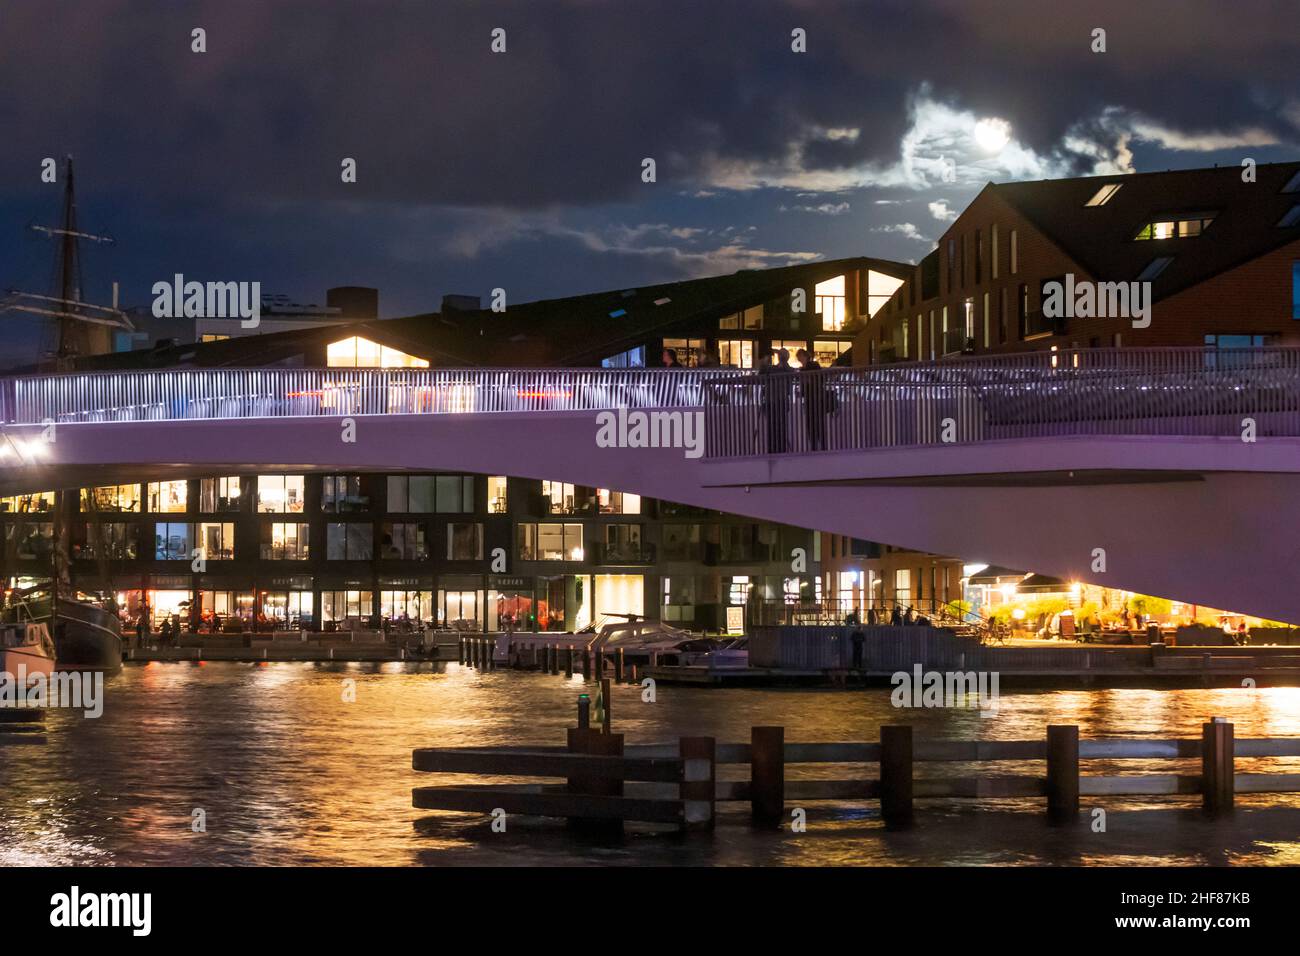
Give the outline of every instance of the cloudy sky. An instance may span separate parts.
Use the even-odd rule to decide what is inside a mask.
[[[264,290],[318,303],[331,284],[377,285],[387,316],[435,310],[443,293],[486,295],[499,286],[513,302],[852,254],[916,260],[984,182],[1292,159],[1300,155],[1300,32],[1294,0],[1152,0],[1058,4],[1035,0],[771,0],[626,0],[203,2],[176,0],[6,0],[0,25],[0,288],[47,289],[52,277],[52,248],[26,226],[57,217],[61,187],[40,183],[42,158],[75,156],[82,228],[114,235],[116,245],[85,249],[86,295],[105,302],[111,280],[120,280],[125,304],[148,304],[151,284],[179,272],[193,280],[261,280]],[[29,319],[7,316],[6,351],[21,352],[35,341]],[[356,159],[358,182],[342,183],[340,163]],[[191,30],[205,29],[207,53],[191,52]],[[492,29],[505,29],[506,53],[492,53]],[[656,160],[657,182],[642,182],[642,160]],[[794,29],[806,31],[806,53],[791,51]],[[1105,29],[1106,53],[1091,51],[1096,28]]]

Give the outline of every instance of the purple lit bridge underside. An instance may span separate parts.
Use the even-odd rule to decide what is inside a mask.
[[[725,370],[497,370],[201,369],[61,375],[0,381],[0,490],[3,494],[248,470],[339,471],[449,470],[555,480],[618,490],[922,550],[1300,623],[1300,350],[1123,349],[1021,354],[998,358],[774,375]],[[644,412],[644,428],[676,447],[602,447],[596,438],[621,407],[629,426]],[[1102,548],[1106,571],[1093,571]]]

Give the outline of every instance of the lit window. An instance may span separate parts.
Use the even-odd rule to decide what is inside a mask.
[[[1300,203],[1290,209],[1282,218],[1277,225],[1280,227],[1293,227],[1300,223]]]
[[[720,365],[741,368],[752,368],[754,363],[754,341],[747,339],[718,340],[719,359]]]
[[[187,496],[188,482],[184,480],[148,483],[149,511],[156,513],[184,513],[187,509]]]
[[[868,269],[867,284],[867,314],[874,317],[903,284],[903,280]],[[900,296],[899,305],[901,306],[902,300]]]
[[[639,346],[613,356],[602,359],[602,367],[609,368],[641,368],[645,366],[645,346]]]
[[[626,310],[622,308],[611,311],[609,314],[611,318],[617,318],[622,317],[627,315]]]
[[[1171,256],[1155,257],[1137,276],[1137,281],[1151,281],[1163,273],[1170,263],[1172,263],[1174,257]]]
[[[1089,207],[1101,206],[1107,203],[1119,190],[1123,184],[1121,183],[1113,183],[1102,186],[1085,205]]]
[[[1195,237],[1206,230],[1215,218],[1215,213],[1207,213],[1185,218],[1155,221],[1147,224],[1136,234],[1136,240],[1154,240]]]
[[[663,349],[675,353],[678,363],[684,367],[695,367],[698,363],[698,358],[705,345],[705,339],[682,339],[663,339]]]
[[[332,367],[397,368],[426,368],[430,366],[428,361],[359,336],[354,336],[327,345],[327,366]]]
[[[800,368],[801,364],[798,359],[797,354],[799,350],[806,349],[806,343],[802,341],[790,340],[775,340],[771,342],[772,356],[772,364],[777,364],[778,354],[781,349],[786,349],[789,355],[788,361],[790,366],[794,368]]]
[[[302,513],[304,506],[305,496],[303,476],[263,475],[257,477],[256,502],[257,513]]]
[[[821,326],[824,331],[839,331],[843,328],[845,317],[845,277],[840,275],[816,284],[814,291],[816,299],[815,311],[821,315]]]
[[[507,514],[508,492],[507,478],[503,476],[488,476],[488,512],[494,514]]]

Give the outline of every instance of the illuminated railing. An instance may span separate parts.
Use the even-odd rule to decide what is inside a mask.
[[[731,370],[467,369],[180,369],[154,371],[92,372],[11,379],[0,382],[0,406],[6,423],[22,424],[133,421],[158,421],[423,414],[592,411],[620,408],[698,408],[703,406],[703,390],[708,382],[739,374]]]
[[[705,418],[705,455],[717,458],[882,448],[1070,435],[1148,435],[1241,436],[1251,418],[1257,436],[1300,436],[1300,348],[1186,349],[1094,349],[1026,352],[919,363],[769,374],[729,369],[179,369],[68,374],[0,380],[0,419],[11,424],[159,421],[384,415],[591,412],[620,408],[699,410]]]

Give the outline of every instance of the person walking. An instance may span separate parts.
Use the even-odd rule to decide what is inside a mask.
[[[890,622],[891,626],[901,626],[903,622],[901,611],[897,605],[895,605],[890,616]]]

